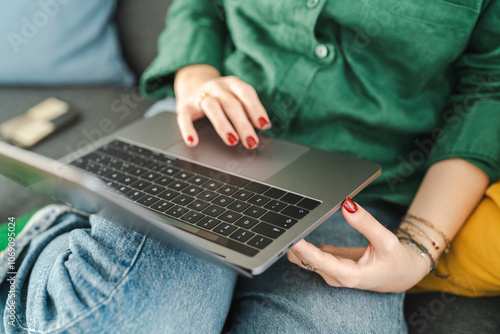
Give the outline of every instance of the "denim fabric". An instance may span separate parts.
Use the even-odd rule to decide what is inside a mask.
[[[10,326],[9,309],[5,307],[2,328],[10,333],[220,333],[227,319],[226,329],[232,333],[395,333],[406,331],[402,310],[403,294],[384,294],[328,287],[317,275],[303,270],[283,259],[264,274],[253,279],[239,279],[231,272],[95,216],[88,218],[64,211],[54,218],[51,227],[35,235],[18,260],[18,270],[14,294],[8,298],[9,281],[3,280],[0,286],[0,302],[4,305],[14,305],[15,315],[14,326]],[[338,212],[322,225],[307,238],[312,242],[351,246],[366,244],[366,240],[348,225]],[[379,206],[369,206],[368,210],[387,225],[397,225],[398,216]],[[36,221],[29,226],[36,228]]]

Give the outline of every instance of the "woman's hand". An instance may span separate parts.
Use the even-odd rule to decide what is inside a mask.
[[[175,88],[177,99],[177,118],[182,137],[188,146],[193,147],[197,145],[200,140],[192,122],[206,115],[213,125],[216,131],[225,143],[230,146],[236,145],[240,140],[247,149],[255,149],[260,142],[253,126],[262,130],[270,129],[271,125],[267,113],[262,105],[254,88],[248,84],[235,77],[221,77],[219,72],[213,67],[206,65],[192,65],[181,69],[177,72],[175,80]]]
[[[306,269],[312,269],[308,265],[318,270],[315,271],[330,285],[337,287],[344,287],[383,292],[397,292],[404,291],[415,285],[426,275],[428,268],[426,261],[418,253],[405,243],[401,243],[395,235],[383,226],[361,207],[348,198],[343,205],[342,211],[347,222],[365,236],[370,242],[366,248],[344,248],[329,246],[323,246],[317,247],[303,240],[298,243],[288,251],[288,260]]]

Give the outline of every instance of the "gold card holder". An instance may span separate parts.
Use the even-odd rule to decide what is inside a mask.
[[[56,98],[51,97],[32,107],[23,114],[0,124],[0,133],[2,140],[23,148],[30,148],[45,138],[76,120],[77,116],[76,112],[70,110],[69,104]]]

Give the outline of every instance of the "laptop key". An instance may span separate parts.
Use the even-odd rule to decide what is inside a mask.
[[[255,235],[255,233],[242,229],[238,229],[238,230],[229,236],[229,237],[233,239],[244,243],[249,240],[249,239]]]
[[[225,185],[221,187],[217,190],[218,193],[229,196],[238,190],[239,189],[233,186],[227,185]]]
[[[205,188],[211,190],[215,190],[219,188],[219,187],[223,185],[223,183],[216,181],[211,180],[202,185]]]
[[[125,162],[121,162],[123,163],[118,164],[115,168],[123,172],[127,172],[129,170],[133,168],[133,166],[129,163]]]
[[[175,198],[172,202],[177,204],[185,206],[192,202],[195,199],[192,197],[187,195],[181,194],[181,195]]]
[[[216,198],[216,199],[212,201],[212,203],[220,206],[226,206],[232,202],[234,200],[229,197],[222,195]]]
[[[222,235],[227,236],[234,232],[234,231],[238,228],[234,226],[226,223],[221,223],[213,229],[211,230]]]
[[[282,211],[280,212],[283,214],[297,219],[301,219],[302,218],[309,213],[309,211],[305,209],[300,208],[295,206],[290,205]]]
[[[244,210],[244,214],[254,218],[257,218],[267,212],[267,210],[254,206],[252,206],[245,211]]]
[[[280,200],[290,204],[295,204],[301,200],[303,199],[303,197],[295,194],[289,193],[287,193],[287,194],[280,199]]]
[[[188,184],[184,182],[180,181],[174,181],[168,185],[168,187],[175,190],[179,190],[179,191],[185,188]]]
[[[164,212],[166,213],[165,214],[169,215],[175,218],[178,218],[189,212],[189,210],[187,209],[176,205],[176,206],[173,207]]]
[[[173,176],[178,179],[185,181],[191,178],[194,174],[188,172],[182,171],[174,175]]]
[[[234,223],[234,225],[245,228],[246,229],[250,229],[258,223],[258,220],[256,219],[251,218],[247,217],[243,217]]]
[[[217,219],[206,216],[204,217],[196,223],[196,225],[206,229],[210,230],[214,227],[218,225],[221,221]]]
[[[164,190],[164,188],[154,185],[152,185],[147,188],[143,191],[151,195],[157,195]]]
[[[256,193],[261,194],[270,189],[270,187],[256,182],[249,182],[244,188],[248,190]]]
[[[225,211],[226,211],[225,209],[216,205],[212,205],[202,212],[213,217],[216,217],[223,213]]]
[[[312,199],[306,198],[302,199],[297,205],[306,209],[311,210],[315,209],[321,202]]]
[[[159,178],[153,181],[156,185],[160,185],[164,187],[165,187],[169,184],[174,181],[172,178],[166,177],[159,177]]]
[[[288,205],[280,201],[272,200],[264,206],[264,208],[277,212],[279,212],[285,208]]]
[[[203,210],[210,205],[209,203],[199,199],[196,199],[196,200],[190,203],[187,207],[193,210],[201,212]]]
[[[156,196],[158,197],[169,201],[177,197],[177,196],[181,194],[177,192],[172,190],[166,189],[168,190],[166,190],[158,195]]]
[[[196,197],[209,201],[210,201],[215,198],[219,196],[217,193],[212,192],[208,190],[206,190],[202,192]]]
[[[179,169],[178,169],[171,167],[167,167],[160,170],[161,173],[169,175],[173,175],[177,173],[178,171],[179,173]]]
[[[252,231],[270,238],[275,239],[282,235],[285,231],[284,229],[265,223],[262,222],[255,226],[252,230]]]
[[[136,201],[136,202],[147,207],[148,207],[154,204],[159,201],[159,199],[155,197],[151,196],[145,196]]]
[[[200,176],[194,176],[187,181],[192,184],[200,186],[201,185],[207,181],[208,181],[208,178]]]
[[[258,206],[262,206],[271,200],[269,199],[271,198],[264,197],[266,196],[258,195],[258,194],[252,197],[252,198],[247,201],[250,203]]]
[[[231,197],[241,200],[245,201],[254,196],[255,194],[255,193],[242,189],[233,194],[232,195]]]
[[[196,196],[198,194],[203,191],[203,189],[199,187],[192,185],[194,186],[189,186],[185,188],[182,192],[188,194],[192,196]]]
[[[146,169],[135,167],[131,169],[127,172],[135,176],[139,176],[145,173],[146,171]]]
[[[251,246],[262,250],[263,249],[269,245],[269,244],[273,241],[269,239],[261,236],[256,235],[258,236],[253,237],[247,244]]]
[[[151,206],[150,208],[157,211],[161,212],[165,212],[165,211],[173,206],[173,204],[169,202],[162,200],[160,200],[160,201]]]
[[[181,217],[181,221],[182,220],[189,223],[194,224],[200,220],[201,218],[205,217],[205,216],[198,212],[191,211]]]
[[[237,212],[241,212],[248,208],[251,205],[249,204],[244,202],[238,201],[240,200],[235,200],[235,201],[228,205],[227,208],[233,210]]]
[[[242,216],[242,215],[233,211],[228,210],[219,216],[218,218],[229,223],[233,223]]]
[[[126,194],[132,190],[132,189],[126,186],[122,186],[124,185],[117,187],[115,189],[117,193],[122,195],[125,194]]]
[[[152,185],[152,184],[146,181],[142,180],[139,180],[134,183],[130,185],[133,188],[137,190],[142,190]]]
[[[113,171],[103,176],[106,177],[108,179],[115,181],[117,181],[125,177],[125,175],[121,173],[116,171]]]
[[[140,176],[140,177],[149,181],[152,181],[160,177],[160,174],[153,172],[149,172],[149,171],[141,175]]]
[[[127,185],[131,185],[131,184],[136,182],[139,179],[129,176],[124,176],[118,180],[119,183]]]
[[[112,170],[109,168],[105,166],[100,166],[100,168],[95,172],[94,172],[96,175],[103,176],[111,172]]]
[[[284,195],[286,194],[286,192],[282,190],[275,188],[271,188],[265,192],[264,195],[270,197],[274,199],[278,199]]]
[[[297,221],[298,220],[273,212],[268,212],[260,218],[262,220],[269,223],[274,225],[280,227],[287,229],[294,225]]]

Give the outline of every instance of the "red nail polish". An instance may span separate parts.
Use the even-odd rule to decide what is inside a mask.
[[[269,121],[263,117],[260,117],[258,120],[259,124],[261,128],[266,129],[268,127],[269,123]]]
[[[249,136],[246,141],[249,148],[252,149],[256,148],[258,145],[255,139],[251,136]]]
[[[356,204],[348,197],[347,197],[343,204],[344,209],[350,213],[355,213],[358,209]]]
[[[230,145],[235,145],[238,141],[238,140],[235,136],[234,134],[230,133],[228,133],[227,138],[228,142],[229,140]]]
[[[187,141],[189,145],[193,144],[194,140],[192,136],[188,136],[187,139]]]

